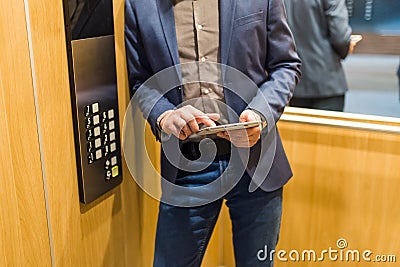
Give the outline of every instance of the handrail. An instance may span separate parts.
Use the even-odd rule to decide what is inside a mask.
[[[321,118],[317,117],[313,117],[298,115],[283,114],[281,117],[281,121],[291,122],[311,124],[314,125],[329,126],[345,128],[363,130],[400,134],[400,126],[386,125],[382,125],[374,123],[360,122],[349,121],[337,119]]]

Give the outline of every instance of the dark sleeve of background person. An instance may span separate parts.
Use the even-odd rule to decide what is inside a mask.
[[[400,87],[400,62],[399,64],[399,68],[398,66],[397,74],[399,81],[399,89]]]
[[[400,62],[399,65],[397,72],[398,79],[399,85],[399,102],[400,100]]]
[[[328,39],[331,45],[337,54],[343,59],[346,57],[349,51],[350,41],[352,30],[349,25],[348,14],[347,8],[344,0],[323,0],[322,2],[327,23],[328,27]]]

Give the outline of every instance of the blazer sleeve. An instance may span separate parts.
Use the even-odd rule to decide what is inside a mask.
[[[267,122],[268,126],[268,131],[273,128],[283,112],[284,108],[288,103],[292,96],[296,85],[301,75],[300,69],[301,61],[297,54],[293,37],[288,25],[282,0],[270,0],[268,9],[267,32],[267,51],[265,64],[265,68],[268,73],[268,79],[260,85],[257,93],[247,107],[257,110],[263,115]]]
[[[153,75],[153,72],[147,58],[145,49],[142,43],[140,32],[137,22],[137,18],[134,7],[133,0],[127,0],[125,3],[125,40],[128,75],[130,92],[133,99],[143,113],[144,118],[146,118],[150,125],[153,133],[158,141],[160,138],[160,132],[157,126],[157,118],[166,111],[174,109],[175,107],[154,85],[154,81],[147,80]]]
[[[327,21],[328,33],[328,38],[331,45],[337,54],[343,59],[347,56],[349,49],[350,43],[350,39],[352,31],[351,27],[349,25],[348,13],[346,5],[344,0],[323,0],[324,15]]]

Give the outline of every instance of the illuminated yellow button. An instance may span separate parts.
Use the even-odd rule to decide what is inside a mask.
[[[114,166],[112,169],[112,177],[115,177],[119,175],[119,173],[118,166]]]

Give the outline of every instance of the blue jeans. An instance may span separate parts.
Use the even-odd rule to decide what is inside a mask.
[[[228,207],[232,224],[234,252],[237,267],[273,266],[273,259],[265,256],[266,247],[269,255],[271,250],[275,250],[279,233],[282,209],[282,188],[272,192],[266,192],[259,188],[251,193],[247,190],[251,179],[246,172],[233,189],[222,198],[206,205],[195,207],[178,207],[160,202],[155,246],[154,267],[185,267],[200,266],[208,243],[218,217],[224,198]],[[215,161],[203,171],[192,173],[181,171],[178,174],[177,184],[184,186],[196,186],[209,183],[220,176],[225,171],[229,160],[222,158]]]

